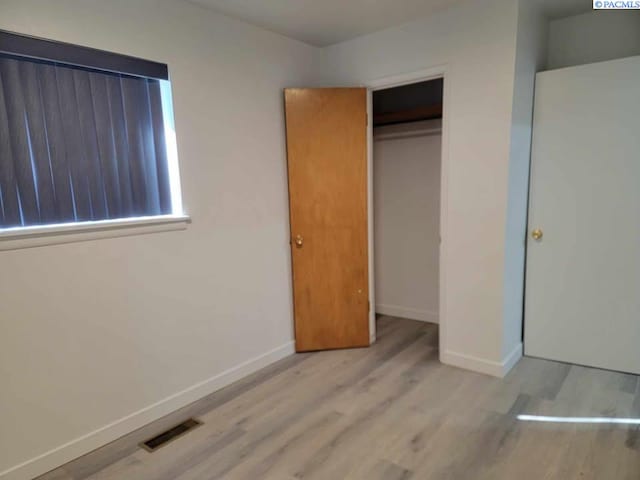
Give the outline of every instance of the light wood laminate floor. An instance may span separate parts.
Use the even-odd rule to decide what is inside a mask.
[[[130,480],[261,479],[287,480],[304,479],[359,479],[366,480],[439,479],[535,480],[550,479],[640,480],[640,434],[639,425],[524,422],[517,418],[519,414],[565,417],[640,417],[640,396],[636,376],[529,358],[524,358],[506,378],[501,380],[444,365],[438,362],[437,325],[385,317],[378,318],[378,342],[370,348],[295,355],[273,365],[166,418],[44,476],[40,480]],[[137,447],[138,442],[161,431],[192,414],[205,424],[151,454]]]

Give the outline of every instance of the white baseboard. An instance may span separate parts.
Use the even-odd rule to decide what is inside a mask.
[[[376,304],[376,313],[402,318],[417,320],[432,323],[438,323],[438,311],[433,311],[404,307],[395,305],[383,304]]]
[[[523,347],[521,342],[500,362],[497,362],[472,356],[450,351],[445,351],[441,352],[440,359],[443,363],[465,369],[485,374],[496,377],[503,378],[512,369],[522,356],[523,352]]]
[[[158,402],[113,422],[98,429],[0,473],[0,480],[21,480],[30,479],[45,473],[87,453],[111,442],[172,412],[184,407],[252,373],[294,353],[295,347],[292,341],[196,384],[172,395]]]
[[[502,361],[503,369],[503,373],[502,377],[506,376],[511,370],[519,361],[523,356],[523,345],[520,341],[513,349]]]

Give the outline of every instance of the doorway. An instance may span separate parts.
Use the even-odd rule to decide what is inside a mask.
[[[370,111],[372,118],[370,166],[372,190],[370,209],[372,216],[372,288],[374,303],[373,314],[387,324],[397,319],[438,323],[440,306],[440,266],[442,150],[442,131],[444,78],[440,77],[392,85],[382,85],[371,89]],[[374,323],[371,331],[377,331]]]
[[[423,200],[422,205],[433,210],[432,220],[426,229],[431,236],[430,260],[426,263],[432,286],[427,296],[423,287],[430,281],[423,279],[405,281],[414,291],[413,296],[421,300],[431,299],[425,308],[407,308],[403,315],[413,317],[419,311],[421,321],[438,321],[440,351],[446,340],[444,293],[446,229],[447,130],[446,119],[446,67],[437,67],[429,70],[372,81],[366,87],[288,88],[284,91],[288,176],[295,340],[297,352],[367,346],[376,341],[376,310],[374,268],[374,122],[379,141],[397,141],[440,136],[441,140],[430,138],[428,148],[441,148],[441,163],[431,170],[431,200]],[[419,256],[428,242],[418,242],[414,252]],[[424,269],[425,262],[414,262]],[[376,95],[376,113],[372,107]],[[398,105],[399,97],[405,103]]]

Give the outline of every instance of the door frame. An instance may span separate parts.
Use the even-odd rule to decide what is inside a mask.
[[[447,63],[432,67],[406,73],[371,79],[364,84],[367,89],[367,110],[368,114],[367,131],[367,188],[369,272],[369,298],[371,307],[369,314],[370,342],[374,343],[376,339],[375,306],[374,237],[373,170],[373,127],[372,94],[375,91],[442,78],[443,82],[443,105],[441,159],[440,200],[440,240],[439,263],[439,301],[438,312],[440,357],[446,350],[446,334],[447,330],[446,301],[447,245],[447,232],[449,152],[449,128],[451,76]]]

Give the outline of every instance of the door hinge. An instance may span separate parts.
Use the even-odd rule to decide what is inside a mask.
[[[368,302],[368,312],[372,311],[371,310],[371,304],[369,300]]]

